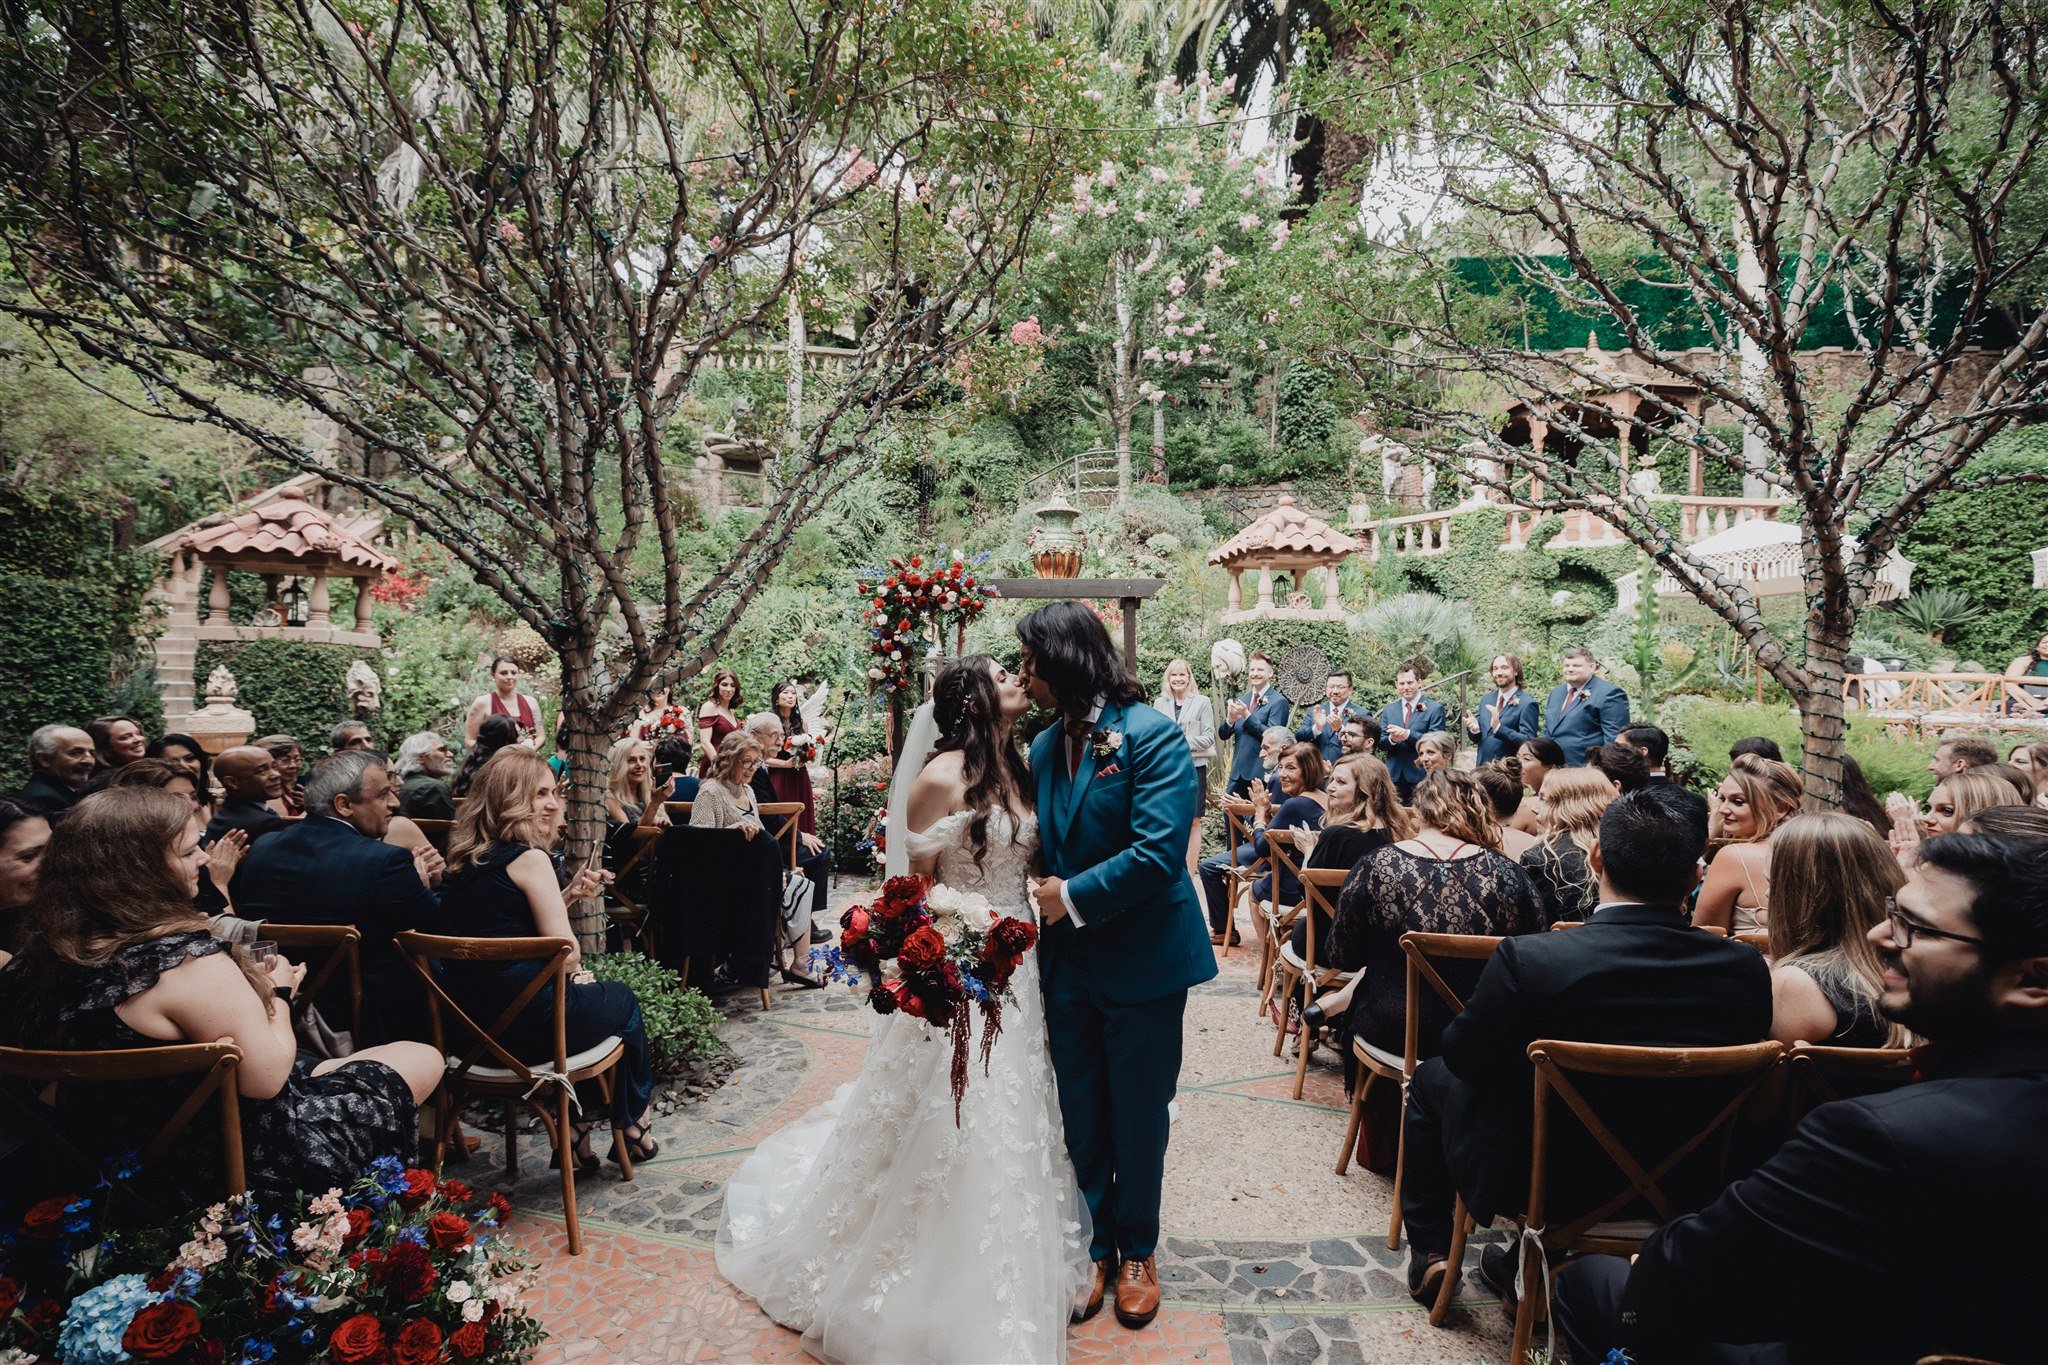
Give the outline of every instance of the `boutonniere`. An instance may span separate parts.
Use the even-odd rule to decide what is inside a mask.
[[[1117,753],[1123,744],[1124,737],[1122,733],[1117,731],[1096,730],[1090,737],[1091,752],[1098,759],[1106,759]]]

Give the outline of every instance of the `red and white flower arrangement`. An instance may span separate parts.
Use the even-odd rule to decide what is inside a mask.
[[[827,973],[865,991],[872,1009],[884,1016],[900,1012],[951,1035],[953,1050],[951,1077],[957,1124],[967,1083],[971,1009],[978,1007],[984,1019],[980,1049],[986,1075],[990,1051],[1000,1033],[1003,1004],[1016,1002],[1011,980],[1024,957],[1036,944],[1039,930],[1031,922],[998,913],[980,893],[958,891],[920,875],[890,877],[872,905],[850,907],[841,917],[842,934],[836,946],[813,950],[812,960]]]
[[[790,735],[785,739],[780,756],[795,761],[804,767],[818,762],[823,746],[818,737],[802,732]]]
[[[961,559],[940,560],[927,567],[923,555],[889,560],[888,573],[861,578],[856,588],[866,601],[864,619],[871,633],[869,680],[880,693],[912,693],[918,685],[918,666],[934,646],[925,635],[933,627],[941,639],[949,626],[963,634],[967,624],[978,617],[998,592],[979,580]]]
[[[652,721],[641,724],[635,738],[656,743],[669,739],[690,739],[693,733],[687,713],[681,706],[669,705]]]

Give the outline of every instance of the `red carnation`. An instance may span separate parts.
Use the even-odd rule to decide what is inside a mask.
[[[429,1220],[426,1232],[429,1243],[437,1249],[446,1252],[459,1251],[470,1243],[472,1235],[468,1219],[449,1211],[434,1214]]]
[[[368,1210],[358,1208],[347,1210],[349,1228],[344,1237],[344,1246],[353,1245],[368,1235],[374,1224],[373,1216]]]
[[[448,1342],[451,1353],[459,1360],[469,1360],[484,1353],[487,1345],[486,1331],[482,1322],[465,1322],[450,1335]]]
[[[945,959],[945,941],[939,932],[928,925],[917,928],[907,935],[897,957],[907,971],[926,973],[934,971]]]
[[[434,1323],[425,1319],[416,1319],[400,1330],[393,1344],[391,1359],[395,1365],[431,1365],[438,1360],[443,1339],[441,1329]]]
[[[913,555],[909,560],[909,564],[913,567],[919,567],[922,563],[922,558],[918,555]]]
[[[153,1303],[138,1311],[123,1334],[122,1348],[136,1358],[155,1360],[174,1357],[200,1335],[201,1317],[189,1304],[179,1301]]]
[[[0,1322],[3,1322],[12,1315],[22,1296],[21,1286],[12,1278],[0,1276]]]
[[[417,1168],[404,1171],[404,1188],[397,1192],[397,1198],[407,1210],[417,1209],[431,1197],[435,1189],[435,1177],[431,1172]]]
[[[362,1365],[382,1354],[384,1346],[384,1333],[378,1318],[373,1314],[361,1313],[344,1320],[336,1327],[330,1338],[329,1349],[331,1356],[345,1365]]]
[[[68,1205],[74,1201],[67,1196],[46,1199],[31,1206],[22,1218],[22,1231],[30,1240],[41,1241],[54,1240],[60,1230]]]
[[[453,1202],[465,1204],[472,1202],[476,1199],[475,1191],[465,1183],[455,1179],[442,1179],[440,1187],[443,1196]]]
[[[493,1192],[489,1197],[488,1202],[491,1216],[501,1225],[510,1219],[512,1207],[501,1193]]]
[[[363,1270],[378,1266],[385,1258],[385,1250],[378,1248],[367,1248],[351,1254],[348,1263],[352,1269]]]
[[[417,1246],[401,1245],[389,1250],[373,1272],[375,1279],[400,1303],[411,1303],[423,1297],[435,1286],[437,1274],[425,1250]]]

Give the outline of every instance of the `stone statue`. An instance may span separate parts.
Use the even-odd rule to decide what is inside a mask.
[[[231,671],[224,665],[218,665],[211,671],[206,684],[206,696],[209,704],[230,704],[236,700],[238,693],[238,683]]]
[[[381,707],[381,678],[367,661],[359,659],[351,664],[345,676],[344,684],[351,715],[361,717],[377,712]]]

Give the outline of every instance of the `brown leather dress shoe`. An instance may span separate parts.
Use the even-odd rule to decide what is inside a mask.
[[[1120,1268],[1117,1281],[1115,1308],[1118,1319],[1126,1327],[1136,1329],[1149,1325],[1157,1315],[1160,1303],[1160,1292],[1156,1272],[1156,1256],[1149,1256],[1140,1260],[1125,1260]]]
[[[1117,1263],[1113,1256],[1094,1262],[1091,1281],[1082,1295],[1078,1296],[1070,1314],[1074,1323],[1086,1322],[1099,1312],[1108,1293],[1110,1283],[1115,1274]]]

